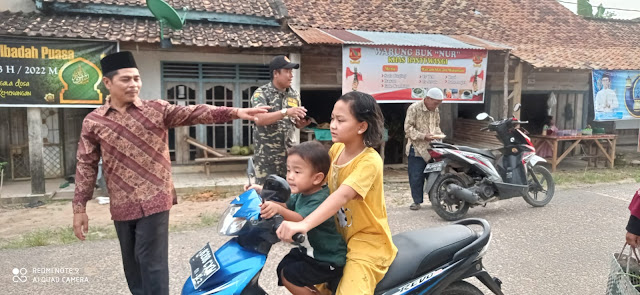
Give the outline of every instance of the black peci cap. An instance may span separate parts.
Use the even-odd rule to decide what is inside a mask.
[[[110,72],[125,68],[137,68],[137,65],[133,56],[131,52],[127,51],[123,51],[115,53],[106,56],[102,58],[100,62],[103,74],[106,74]]]
[[[289,69],[293,68],[294,69],[298,69],[300,65],[296,63],[292,63],[287,57],[283,55],[280,55],[275,57],[271,60],[270,65],[269,67],[271,72],[274,70],[281,69]]]

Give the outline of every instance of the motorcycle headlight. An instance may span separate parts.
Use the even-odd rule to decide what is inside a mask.
[[[237,235],[242,228],[245,224],[247,220],[245,218],[235,217],[234,216],[240,209],[243,206],[238,204],[233,204],[228,207],[223,214],[221,219],[218,224],[217,230],[221,235],[225,235],[230,236]]]

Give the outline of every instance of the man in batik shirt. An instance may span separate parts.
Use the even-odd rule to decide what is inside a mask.
[[[96,181],[99,159],[103,159],[103,170],[110,197],[110,210],[120,244],[125,275],[131,294],[169,294],[168,251],[168,227],[169,211],[177,199],[171,176],[171,165],[168,147],[168,129],[185,125],[222,123],[234,119],[255,120],[255,114],[266,112],[266,108],[238,109],[208,105],[176,106],[162,100],[143,100],[138,97],[142,80],[131,52],[118,52],[102,58],[103,83],[110,93],[106,103],[86,116],[83,122],[77,153],[76,186],[73,203],[73,222],[74,234],[83,241],[88,231],[88,216],[86,212],[86,203],[92,197]]]

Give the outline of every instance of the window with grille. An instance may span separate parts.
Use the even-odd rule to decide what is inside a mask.
[[[166,62],[162,64],[163,82],[167,101],[174,104],[186,105],[203,104],[232,107],[249,107],[251,95],[258,87],[269,82],[270,78],[269,70],[267,65],[252,65],[201,63],[186,63]],[[200,127],[193,126],[189,127],[189,136],[197,139],[215,149],[228,151],[233,145],[246,146],[253,143],[252,132],[252,125],[250,121],[244,120],[240,122],[230,122],[219,124],[205,124]],[[176,160],[176,141],[175,130],[171,129],[169,133],[169,147],[172,162]],[[198,155],[195,147],[190,146],[189,158],[192,162]]]

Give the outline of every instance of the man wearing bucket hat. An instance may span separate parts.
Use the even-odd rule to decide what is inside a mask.
[[[293,145],[293,137],[296,128],[304,128],[311,122],[305,118],[307,110],[301,106],[300,96],[291,86],[293,75],[292,70],[300,68],[298,63],[292,63],[286,56],[280,55],[273,58],[270,63],[271,82],[256,89],[251,99],[251,107],[258,107],[267,106],[271,107],[268,113],[256,115],[259,119],[254,126],[254,151],[253,161],[256,173],[256,182],[261,185],[269,174],[275,174],[286,178],[286,150]]]
[[[425,98],[421,101],[415,102],[408,108],[404,126],[405,134],[408,140],[406,148],[406,154],[408,157],[408,172],[411,194],[414,202],[410,207],[411,210],[419,210],[423,201],[424,180],[425,180],[423,172],[430,157],[428,151],[430,142],[444,137],[440,127],[440,118],[438,106],[442,103],[444,96],[443,92],[437,88],[432,88],[428,90]]]
[[[120,245],[125,275],[131,294],[169,294],[168,245],[169,210],[177,200],[171,177],[171,161],[169,155],[167,130],[174,127],[201,124],[223,123],[234,119],[255,120],[257,114],[266,112],[266,108],[241,109],[206,105],[179,106],[160,100],[143,100],[138,96],[142,85],[140,74],[131,52],[125,51],[105,56],[100,62],[104,76],[102,81],[110,94],[105,104],[87,115],[83,121],[77,153],[77,162],[75,182],[76,187],[73,202],[73,230],[78,239],[84,240],[88,232],[89,219],[86,210],[86,204],[92,198],[98,170],[98,164],[101,157],[110,199],[110,210]]]

